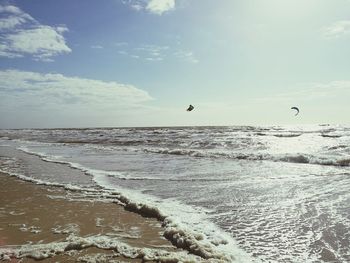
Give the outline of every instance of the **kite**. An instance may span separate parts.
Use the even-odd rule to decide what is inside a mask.
[[[292,107],[290,108],[297,111],[295,115],[296,117],[299,113],[299,111],[298,107]]]
[[[187,110],[188,111],[192,111],[194,108],[194,106],[190,105],[189,106]]]

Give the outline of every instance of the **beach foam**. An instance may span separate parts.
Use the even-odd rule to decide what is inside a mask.
[[[94,247],[108,250],[112,250],[127,258],[135,259],[136,258],[147,261],[154,261],[167,263],[168,262],[202,262],[201,258],[191,255],[184,251],[174,252],[170,252],[165,250],[159,249],[143,248],[133,247],[115,237],[112,237],[104,235],[98,235],[86,237],[82,237],[72,234],[66,238],[66,240],[62,242],[55,242],[44,244],[34,244],[18,246],[4,246],[0,248],[0,260],[7,260],[11,258],[32,258],[36,260],[41,260],[71,251],[85,249],[85,248]],[[98,260],[91,262],[99,262]]]
[[[154,197],[130,190],[121,188],[117,189],[109,184],[108,177],[112,172],[90,169],[79,164],[70,162],[62,161],[57,157],[48,156],[43,153],[33,152],[26,148],[20,147],[22,151],[35,155],[41,158],[46,162],[60,163],[81,171],[92,176],[94,181],[103,189],[94,189],[67,184],[47,182],[20,174],[1,170],[26,181],[29,181],[37,184],[63,187],[68,190],[79,192],[82,199],[86,196],[88,198],[102,199],[109,202],[114,202],[123,205],[127,210],[135,212],[147,217],[155,218],[162,222],[164,230],[164,236],[172,242],[175,246],[185,249],[191,253],[205,259],[218,260],[222,262],[249,262],[249,256],[239,248],[231,236],[221,230],[214,224],[207,220],[205,214],[199,210],[174,200],[167,200],[163,201]]]

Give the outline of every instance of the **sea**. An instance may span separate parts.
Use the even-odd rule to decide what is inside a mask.
[[[0,130],[0,171],[34,183],[61,186],[86,193],[90,190],[101,196],[112,193],[130,210],[148,216],[154,217],[161,221],[165,230],[164,234],[173,244],[209,261],[224,262],[350,262],[350,126],[322,124],[324,125],[282,126],[233,126],[108,128],[58,129],[30,129]]]

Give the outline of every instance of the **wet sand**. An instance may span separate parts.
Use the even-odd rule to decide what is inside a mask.
[[[27,244],[47,244],[53,242],[64,242],[70,234],[82,237],[95,236],[99,234],[114,237],[135,248],[160,248],[166,251],[172,251],[176,249],[162,235],[162,229],[160,223],[154,219],[143,217],[135,213],[126,211],[122,206],[116,204],[93,200],[84,201],[80,198],[72,198],[75,194],[62,188],[37,185],[0,173],[1,186],[0,193],[0,255],[6,249],[15,248]],[[73,249],[43,260],[43,262],[89,262],[88,259],[94,257],[101,257],[95,262],[143,262],[142,259],[132,259],[124,257],[112,249],[107,250],[92,246],[84,249]],[[34,262],[35,260],[30,258],[16,259],[12,258],[9,262]]]

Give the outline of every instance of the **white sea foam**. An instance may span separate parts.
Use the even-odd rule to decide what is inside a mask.
[[[71,233],[78,234],[80,231],[80,229],[78,225],[76,224],[69,224],[62,226],[61,225],[55,226],[53,229],[52,227],[52,232],[55,234],[73,234]]]
[[[98,235],[86,237],[80,237],[72,234],[62,242],[56,242],[44,244],[34,244],[18,246],[7,246],[0,248],[0,260],[7,260],[11,258],[32,258],[36,260],[41,260],[52,257],[56,255],[91,247],[94,247],[102,249],[112,250],[127,258],[136,258],[147,261],[154,261],[167,263],[168,262],[202,262],[201,258],[197,256],[191,255],[184,251],[175,252],[171,252],[161,249],[143,248],[133,247],[123,242],[115,237],[111,237],[104,235]],[[98,260],[91,262],[100,262]],[[220,262],[215,260],[211,262]]]
[[[164,236],[172,242],[176,246],[187,250],[194,254],[206,259],[217,259],[226,262],[249,262],[249,256],[237,247],[236,243],[230,236],[219,229],[212,223],[207,220],[204,214],[197,210],[193,210],[193,208],[173,200],[162,201],[147,195],[125,189],[121,190],[123,194],[115,191],[115,187],[111,187],[106,179],[106,177],[100,174],[95,174],[94,180],[101,186],[112,191],[111,193],[117,196],[118,200],[125,204],[125,209],[138,213],[144,216],[156,218],[161,221],[164,228]]]
[[[311,164],[323,165],[344,166],[350,166],[350,159],[345,156],[328,156],[316,155],[301,153],[289,154],[291,153],[281,154],[273,154],[261,152],[262,153],[236,153],[224,151],[193,150],[183,149],[152,148],[143,149],[144,152],[153,153],[175,155],[183,155],[195,157],[218,158],[224,158],[241,160],[260,161],[288,162],[292,163]]]
[[[92,192],[97,192],[96,198],[102,198],[107,199],[112,202],[122,203],[127,210],[135,212],[147,217],[152,217],[161,221],[164,228],[164,236],[172,242],[175,246],[185,249],[191,253],[205,259],[218,260],[222,262],[250,262],[249,257],[243,250],[239,249],[232,237],[222,231],[214,224],[207,220],[205,214],[189,206],[174,200],[168,200],[164,201],[141,193],[125,189],[113,187],[108,183],[108,177],[112,172],[90,169],[76,163],[59,160],[59,157],[47,155],[43,153],[34,152],[24,147],[20,147],[21,150],[27,153],[36,155],[48,162],[52,162],[66,164],[73,168],[78,169],[92,176],[95,182],[105,190],[100,190],[94,189]],[[57,186],[64,186],[67,190],[80,191],[88,191],[91,198],[91,193],[87,188],[66,184],[47,182],[22,175],[11,173],[24,180],[36,183]]]

